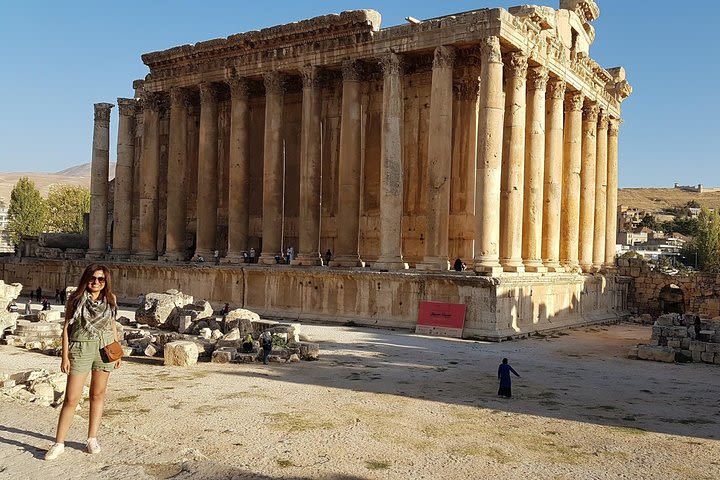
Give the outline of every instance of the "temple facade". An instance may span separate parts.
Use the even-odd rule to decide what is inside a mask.
[[[371,10],[350,11],[145,54],[148,76],[134,82],[135,98],[118,98],[119,117],[114,195],[110,196],[107,178],[111,103],[96,103],[88,258],[132,259],[159,266],[202,256],[208,261],[217,249],[222,263],[242,264],[243,254],[253,248],[267,271],[288,268],[275,262],[291,246],[297,254],[293,266],[323,266],[324,252],[331,250],[330,271],[405,271],[419,275],[443,274],[458,257],[476,274],[524,284],[562,282],[582,290],[592,274],[603,273],[603,285],[611,281],[615,253],[619,132],[622,101],[632,92],[622,67],[604,69],[588,56],[596,34],[591,24],[600,14],[595,0],[560,0],[559,8],[528,6],[477,10],[380,29],[380,14]],[[597,307],[613,309],[623,301],[599,302]],[[571,309],[572,297],[558,308]]]

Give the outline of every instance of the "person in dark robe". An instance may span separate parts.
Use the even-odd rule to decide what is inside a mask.
[[[457,258],[454,263],[453,269],[458,272],[461,272],[463,269],[463,263],[461,259],[459,258]]]
[[[498,377],[500,384],[498,392],[498,396],[509,398],[511,397],[511,381],[510,372],[519,377],[521,376],[508,364],[508,358],[503,358],[502,362],[498,368]]]

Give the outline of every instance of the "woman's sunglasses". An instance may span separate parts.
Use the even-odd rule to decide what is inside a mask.
[[[93,276],[89,279],[88,283],[92,283],[92,282],[96,281],[99,283],[104,283],[105,281],[105,277],[101,276]]]

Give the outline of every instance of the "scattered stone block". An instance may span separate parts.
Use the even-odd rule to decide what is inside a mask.
[[[222,348],[214,351],[212,354],[211,362],[216,363],[229,363],[233,361],[235,356],[236,352],[235,350],[227,347]]]
[[[241,338],[240,330],[237,328],[233,328],[226,334],[222,337],[222,340],[228,341],[229,340],[240,340]]]
[[[299,355],[301,359],[306,360],[317,360],[319,357],[319,346],[317,343],[305,342],[299,342],[295,344],[299,349]]]
[[[164,357],[164,364],[167,366],[191,366],[197,363],[199,353],[197,345],[193,342],[189,341],[176,341],[165,344]]]
[[[127,357],[133,355],[134,351],[134,350],[131,346],[121,346],[121,347],[123,351],[123,355]]]
[[[219,339],[223,337],[223,334],[221,330],[220,329],[216,329],[212,331],[211,336],[212,339]]]
[[[145,302],[139,306],[135,313],[135,318],[138,323],[155,327],[164,326],[172,314],[187,305],[193,303],[193,297],[182,293],[176,290],[169,290],[164,293],[148,293],[145,297]]]
[[[147,345],[147,346],[144,350],[143,354],[149,357],[153,357],[158,354],[159,350],[160,352],[160,347],[157,345],[151,343]]]
[[[10,378],[14,380],[17,384],[22,385],[30,383],[40,378],[45,377],[49,374],[44,368],[39,370],[31,370],[19,372],[11,375]]]
[[[244,353],[240,353],[235,356],[234,362],[239,363],[251,363],[255,362],[256,354],[250,353],[252,354]]]
[[[202,338],[209,339],[212,337],[212,330],[209,328],[205,327],[205,328],[200,329],[199,334]]]
[[[671,363],[675,362],[675,353],[673,349],[662,346],[658,346],[640,345],[638,348],[638,359],[657,361]]]
[[[700,355],[701,361],[707,363],[713,363],[714,361],[714,357],[717,356],[713,353],[705,352],[701,352]]]
[[[291,354],[289,358],[288,359],[289,362],[294,363],[299,362],[300,360],[300,356],[299,358],[298,354]]]
[[[35,385],[31,387],[29,391],[35,395],[35,397],[39,398],[45,401],[48,405],[55,400],[55,391],[53,387],[48,383],[41,383]]]
[[[191,328],[193,323],[192,318],[190,315],[185,315],[181,317],[180,317],[178,325],[178,332],[182,334],[187,332]]]

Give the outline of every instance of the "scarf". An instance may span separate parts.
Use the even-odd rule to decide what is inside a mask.
[[[79,327],[85,330],[93,336],[98,337],[104,332],[110,330],[116,311],[109,304],[104,297],[98,300],[93,300],[91,294],[86,291],[81,296],[69,323],[79,322]]]

